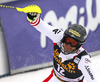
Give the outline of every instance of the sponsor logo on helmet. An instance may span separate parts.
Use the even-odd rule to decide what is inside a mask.
[[[81,37],[81,35],[76,31],[72,29],[69,29],[69,32],[79,37]]]

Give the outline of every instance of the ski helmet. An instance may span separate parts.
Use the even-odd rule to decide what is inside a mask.
[[[68,29],[65,30],[62,40],[63,44],[65,42],[65,38],[68,37],[70,37],[77,41],[79,44],[77,47],[78,48],[83,44],[85,43],[87,36],[86,29],[81,25],[77,24],[73,24],[69,26]]]

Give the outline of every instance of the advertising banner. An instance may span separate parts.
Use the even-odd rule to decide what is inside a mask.
[[[20,12],[17,11],[13,9],[1,8],[0,9],[0,15],[2,22],[2,24],[6,41],[8,53],[10,64],[10,69],[13,70],[24,67],[32,66],[49,62],[51,62],[53,58],[52,54],[53,50],[53,44],[51,40],[47,37],[39,32],[27,22],[26,17],[27,19],[27,14]],[[41,18],[47,23],[53,26],[55,26],[64,30],[70,25],[75,23],[83,25],[86,29],[88,34],[88,37],[86,42],[83,46],[87,49],[88,52],[92,52],[100,50],[100,35],[99,37],[100,29],[100,4],[99,6],[100,0],[28,0],[20,1],[19,1],[3,4],[5,5],[23,8],[29,5],[35,4],[39,6],[42,10]]]

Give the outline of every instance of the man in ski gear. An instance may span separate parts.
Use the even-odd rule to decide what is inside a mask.
[[[56,27],[53,27],[44,22],[40,17],[40,12],[39,14],[37,9],[37,12],[33,12],[27,13],[27,21],[35,28],[40,32],[43,33],[52,40],[54,44],[53,57],[53,70],[51,72],[50,76],[49,76],[42,82],[83,82],[84,77],[86,80],[86,82],[97,82],[96,79],[96,77],[93,70],[91,61],[90,56],[88,53],[82,46],[85,42],[87,37],[86,29],[81,25],[77,24],[73,24],[68,27],[65,31],[63,31]]]

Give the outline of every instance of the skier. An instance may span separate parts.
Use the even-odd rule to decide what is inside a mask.
[[[73,24],[68,27],[65,31],[60,30],[59,28],[53,27],[44,22],[40,17],[40,14],[38,13],[36,13],[40,10],[39,9],[35,10],[35,12],[31,12],[27,13],[27,21],[40,32],[43,33],[52,40],[54,44],[53,57],[53,70],[51,72],[50,76],[49,76],[42,82],[83,82],[84,77],[85,78],[87,82],[98,82],[96,81],[96,77],[95,75],[92,67],[92,63],[90,57],[90,55],[88,53],[82,46],[85,42],[87,38],[87,36],[86,29],[81,25],[77,24]]]

